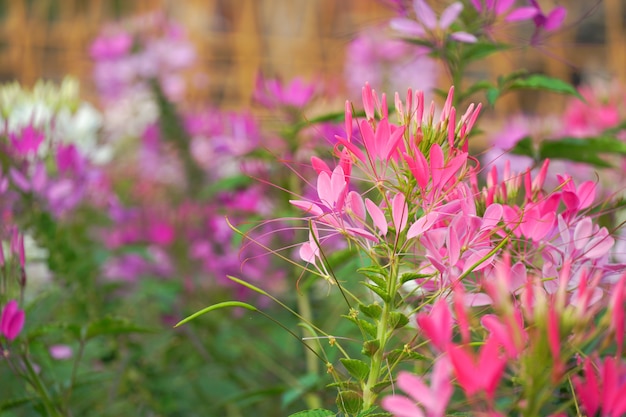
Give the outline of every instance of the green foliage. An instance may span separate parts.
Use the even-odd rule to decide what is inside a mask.
[[[515,146],[511,149],[511,153],[528,156],[538,161],[546,159],[561,159],[584,163],[601,168],[607,168],[613,166],[600,155],[605,154],[626,155],[626,144],[615,137],[607,136],[598,136],[600,137],[578,138],[568,137],[557,139],[544,140],[535,147],[530,137],[526,137],[517,142]]]
[[[360,381],[364,381],[368,377],[370,369],[368,364],[360,360],[354,359],[341,358],[340,360],[351,376],[355,378]]]
[[[298,412],[290,415],[289,417],[333,417],[336,415],[334,412],[324,409],[315,409],[313,410],[307,410]]]

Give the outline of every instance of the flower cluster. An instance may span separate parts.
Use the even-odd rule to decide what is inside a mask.
[[[577,183],[568,175],[560,175],[547,187],[549,160],[537,171],[512,172],[508,164],[501,172],[495,167],[482,167],[467,153],[467,139],[481,109],[473,104],[458,119],[451,90],[439,117],[435,119],[435,106],[425,106],[422,93],[409,90],[405,103],[396,95],[396,123],[391,121],[384,94],[380,97],[367,85],[362,89],[365,118],[357,122],[361,138],[352,137],[353,116],[350,103],[346,104],[346,132],[335,148],[337,163],[334,167],[314,157],[311,164],[317,173],[316,198],[292,200],[291,204],[302,210],[309,225],[309,239],[301,245],[300,257],[314,268],[310,271],[341,287],[343,278],[335,276],[328,262],[331,250],[325,243],[333,236],[342,236],[368,260],[362,271],[375,303],[368,305],[361,297],[353,300],[370,320],[353,319],[373,339],[364,341],[364,358],[349,357],[342,361],[351,375],[358,379],[359,404],[349,410],[371,410],[382,386],[393,385],[402,361],[411,361],[414,354],[431,361],[430,388],[423,378],[400,372],[396,384],[412,398],[396,394],[382,399],[382,407],[399,416],[442,416],[450,412],[471,412],[501,415],[516,413],[526,416],[556,414],[572,405],[571,397],[592,415],[597,409],[599,392],[591,362],[600,361],[611,375],[606,383],[612,393],[623,391],[624,369],[621,358],[624,330],[624,265],[614,262],[611,251],[615,242],[608,229],[598,224],[592,215],[596,202],[596,184],[592,181]],[[622,415],[626,406],[611,393],[602,407],[605,415]],[[589,385],[578,382],[573,390],[567,381],[585,366]],[[456,386],[465,394],[468,402],[451,402]],[[353,360],[370,368],[366,378],[356,373]],[[404,344],[398,359],[384,362],[395,350],[398,339]],[[417,310],[417,329],[402,329]],[[486,184],[479,186],[478,174],[483,169],[489,172]],[[335,373],[339,389],[355,389]],[[567,396],[553,398],[559,390],[567,390]],[[500,398],[516,398],[503,404]]]

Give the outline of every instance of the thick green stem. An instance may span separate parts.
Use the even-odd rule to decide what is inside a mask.
[[[363,409],[366,410],[374,406],[378,395],[372,390],[379,382],[384,366],[384,355],[387,344],[392,334],[393,329],[390,323],[391,314],[395,309],[395,297],[398,287],[398,259],[393,255],[389,264],[389,273],[387,281],[387,300],[385,300],[380,318],[377,323],[377,333],[376,337],[379,342],[379,348],[371,357],[370,371],[367,379],[363,387]]]

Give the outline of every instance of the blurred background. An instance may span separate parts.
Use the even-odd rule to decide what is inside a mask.
[[[239,108],[249,105],[256,74],[260,69],[266,76],[280,76],[287,80],[297,75],[323,81],[326,87],[344,95],[345,84],[346,50],[360,32],[384,24],[394,13],[392,0],[130,0],[1,0],[0,5],[0,81],[16,80],[30,86],[39,78],[58,80],[69,73],[81,80],[83,94],[89,96],[95,93],[91,78],[92,64],[88,51],[90,44],[104,26],[113,22],[156,11],[162,11],[183,25],[198,52],[197,65],[190,77],[192,87],[188,92],[192,101],[207,102],[226,108]],[[618,78],[622,83],[626,81],[626,35],[625,29],[626,0],[570,0],[560,3],[569,9],[565,26],[558,33],[552,33],[533,48],[521,46],[495,61],[480,62],[475,71],[477,78],[503,73],[522,66],[531,70],[569,79],[576,83],[585,78],[594,77]],[[513,26],[511,32],[503,35],[511,42],[524,45]],[[506,107],[523,105],[523,95],[513,101],[509,99]],[[560,2],[542,1],[547,8]],[[431,2],[436,9],[444,5],[439,2]],[[450,84],[443,76],[440,84]]]

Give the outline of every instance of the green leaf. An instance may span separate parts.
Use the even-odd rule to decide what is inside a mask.
[[[85,341],[101,335],[115,335],[133,333],[150,333],[155,331],[153,330],[135,325],[129,320],[124,318],[107,316],[89,324],[86,328],[85,333]]]
[[[410,281],[423,278],[428,278],[433,276],[433,274],[425,274],[414,272],[405,272],[407,273],[403,273],[400,277],[400,282],[403,284],[409,281]]]
[[[534,89],[547,91],[574,96],[584,100],[574,86],[560,79],[539,74],[534,74],[524,78],[519,78],[515,80],[509,85],[509,89]]]
[[[461,55],[461,59],[464,61],[469,61],[482,59],[490,55],[499,51],[505,50],[509,48],[509,46],[504,44],[498,44],[483,42],[478,42],[465,47],[463,52]]]
[[[367,321],[362,319],[359,319],[358,321],[361,328],[365,330],[371,337],[376,337],[377,333],[377,331],[376,326],[375,326]]]
[[[376,320],[379,319],[382,313],[382,307],[378,304],[373,303],[375,304],[363,305],[365,304],[359,304],[359,310],[362,312],[368,317]]]
[[[336,402],[339,408],[346,414],[350,415],[359,413],[362,407],[362,400],[361,396],[358,392],[354,391],[342,391],[338,394]]]
[[[426,357],[416,352],[412,351],[407,351],[403,349],[395,349],[388,353],[388,359],[390,363],[394,363],[398,361],[411,360],[424,360]]]
[[[512,149],[509,150],[510,153],[518,155],[522,155],[530,157],[534,159],[536,158],[535,152],[532,141],[531,137],[527,136],[519,140]]]
[[[385,290],[380,288],[380,287],[373,285],[367,282],[362,282],[362,284],[369,288],[371,290],[375,293],[385,302],[390,302],[389,297]]]
[[[391,385],[391,382],[388,380],[377,383],[373,386],[371,390],[375,393],[380,393]]]
[[[500,89],[495,87],[490,87],[492,88],[488,88],[486,93],[486,97],[488,101],[491,106],[494,106],[501,93]]]
[[[30,403],[36,403],[40,401],[37,397],[24,397],[20,398],[17,398],[4,401],[0,404],[0,411],[10,410],[10,409],[18,407]]]
[[[344,366],[350,374],[352,376],[360,381],[364,381],[369,376],[370,368],[368,364],[362,361],[356,359],[340,358],[340,361]]]
[[[398,329],[405,326],[409,323],[409,319],[403,314],[399,312],[391,312],[390,314],[389,321],[389,325],[394,329]]]
[[[324,409],[315,409],[311,410],[306,410],[295,413],[296,414],[292,414],[288,417],[335,417],[336,413],[335,412]]]
[[[368,340],[364,342],[363,347],[361,353],[370,357],[376,352],[380,349],[380,341],[377,339],[371,339],[373,340]]]
[[[182,320],[173,327],[179,327],[179,326],[188,322],[198,317],[211,311],[223,308],[230,307],[240,307],[245,308],[252,311],[258,311],[256,307],[246,303],[235,301],[231,301],[227,302],[224,302],[212,305],[193,314]]]
[[[611,153],[626,154],[626,143],[619,142],[617,139],[612,140],[609,138],[565,138],[555,141],[549,140],[542,142],[540,146],[539,155],[540,159],[545,159],[549,158],[556,159],[564,159],[572,161],[585,163],[599,167],[611,168],[611,165],[600,157],[597,153]]]

